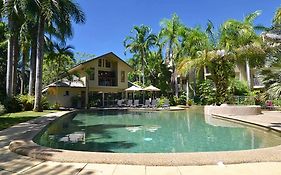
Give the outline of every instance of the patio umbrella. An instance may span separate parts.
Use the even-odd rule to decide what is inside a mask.
[[[155,87],[152,85],[149,86],[145,88],[144,89],[144,90],[152,92],[153,91],[160,91],[160,89],[156,87]]]
[[[156,87],[155,87],[152,85],[149,86],[143,89],[146,91],[153,92],[160,91],[160,89]]]
[[[135,86],[132,86],[126,89],[125,90],[125,91],[130,92],[138,91],[142,91],[143,89],[139,87]]]
[[[142,91],[143,89],[139,87],[135,86],[132,86],[124,90],[127,92],[133,92],[133,99],[134,97],[134,92],[137,91]]]

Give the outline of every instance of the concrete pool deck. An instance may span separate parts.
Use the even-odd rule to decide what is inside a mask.
[[[66,112],[59,112],[61,113],[49,114],[40,118],[14,126],[6,130],[0,131],[0,143],[1,147],[0,152],[0,174],[13,174],[17,173],[28,174],[115,174],[113,175],[120,174],[124,175],[129,174],[151,174],[202,174],[207,172],[213,174],[241,174],[245,173],[250,174],[281,174],[281,151],[280,147],[281,146],[263,149],[258,149],[255,151],[262,151],[259,157],[259,160],[251,161],[248,160],[253,155],[254,150],[244,151],[220,152],[225,154],[225,156],[235,160],[238,152],[238,158],[244,157],[245,160],[235,161],[229,163],[258,162],[263,162],[261,163],[251,163],[232,165],[228,165],[228,163],[222,159],[215,159],[223,161],[225,165],[218,161],[210,163],[212,165],[198,166],[184,166],[180,165],[170,166],[153,166],[158,160],[151,160],[152,164],[130,165],[125,165],[121,163],[103,164],[92,163],[89,161],[82,163],[75,163],[76,156],[71,155],[67,156],[72,159],[72,163],[50,161],[32,158],[33,157],[40,157],[39,155],[35,156],[36,151],[41,151],[41,156],[56,157],[55,154],[59,154],[62,152],[70,152],[62,150],[46,149],[42,150],[35,146],[27,145],[30,143],[30,139],[46,125]],[[266,111],[262,116],[246,116],[248,121],[257,122],[263,122],[261,124],[279,129],[281,128],[281,112]],[[182,154],[172,155],[172,157],[176,156],[183,161],[191,161],[197,163],[197,165],[204,165],[197,162],[199,162],[204,159],[209,159],[208,155],[200,154],[201,158],[188,160],[188,157]],[[14,144],[10,145],[10,149],[17,151],[24,154],[28,152],[30,157],[20,155],[10,151],[9,149],[9,145],[12,140]],[[241,152],[242,156],[239,156],[239,152]],[[30,151],[25,152],[28,148]],[[214,157],[219,155],[213,154]],[[189,155],[193,153],[185,153]],[[127,158],[131,157],[127,154]],[[223,117],[230,117],[228,116],[220,116]]]

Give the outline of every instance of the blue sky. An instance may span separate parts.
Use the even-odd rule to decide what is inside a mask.
[[[125,56],[123,42],[126,36],[130,35],[130,32],[134,25],[139,25],[143,24],[151,27],[153,32],[155,33],[159,32],[161,19],[171,17],[173,13],[176,13],[184,24],[190,27],[200,26],[205,28],[208,18],[213,22],[215,26],[218,26],[226,20],[231,18],[241,20],[248,14],[257,10],[262,10],[262,15],[258,17],[255,23],[270,26],[274,13],[281,4],[280,0],[194,0],[112,0],[76,0],[80,5],[86,16],[86,24],[82,25],[74,25],[74,37],[67,43],[75,46],[75,52],[80,52],[97,55],[96,56],[112,51],[125,60],[131,56],[129,55]]]

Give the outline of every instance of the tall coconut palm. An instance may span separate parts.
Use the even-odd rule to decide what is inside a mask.
[[[150,50],[150,48],[154,47],[156,44],[157,40],[157,36],[151,33],[151,29],[147,26],[143,25],[139,26],[134,26],[132,31],[130,32],[135,32],[135,36],[128,36],[124,41],[124,45],[127,51],[128,49],[130,53],[131,53],[139,55],[140,60],[141,58],[142,72],[142,82],[143,86],[145,84],[145,80],[144,69],[146,61],[146,57],[147,57]]]
[[[191,60],[194,59],[198,56],[197,55],[198,51],[201,51],[208,48],[209,40],[207,34],[204,32],[199,28],[192,28],[194,29],[189,29],[184,32],[182,44],[182,52],[180,60],[179,58],[179,63],[177,67],[177,70],[181,75],[186,76],[187,80],[186,89],[187,100],[188,102],[189,94],[189,73],[186,69],[186,64],[188,64],[190,58]],[[196,94],[196,69],[194,69],[193,72],[193,80],[194,84],[193,91],[193,95],[195,98]]]
[[[179,18],[176,14],[174,14],[171,19],[163,19],[161,22],[161,26],[162,28],[160,32],[160,38],[164,44],[163,43],[163,47],[165,47],[165,54],[166,52],[165,60],[167,65],[172,73],[171,76],[171,80],[172,88],[174,91],[176,97],[178,97],[178,84],[177,80],[176,63],[178,60],[179,55],[180,51],[180,41],[182,37],[181,35],[182,33],[185,29],[185,27],[181,22]]]
[[[16,27],[16,22],[17,14],[15,13],[15,9],[12,0],[6,0],[2,2],[4,2],[4,7],[3,5],[5,15],[7,16],[8,22],[9,37],[8,41],[8,45],[7,64],[6,84],[6,94],[9,98],[10,97],[13,95],[13,89],[15,76],[13,76],[14,70],[16,70],[12,67],[15,67],[14,64],[16,54],[15,54],[14,50],[16,39],[15,35]]]
[[[261,43],[261,38],[256,34],[254,25],[253,24],[254,20],[262,13],[259,11],[254,11],[256,12],[251,13],[245,17],[243,21],[231,20],[226,21],[222,26],[221,35],[222,36],[220,42],[221,46],[231,51],[235,51],[240,57],[236,57],[238,58],[246,63],[246,73],[247,77],[248,87],[251,88],[251,83],[250,62],[258,63],[257,62],[257,56],[261,54],[262,52],[261,46],[262,42]],[[255,50],[252,48],[256,48],[256,52],[251,52]],[[242,50],[243,54],[240,53]]]
[[[46,85],[52,82],[57,81],[67,73],[67,70],[71,68],[75,64],[74,55],[73,51],[74,47],[67,45],[56,43],[49,42],[47,43],[46,44],[46,52],[44,55],[44,62],[43,69],[44,73],[43,78],[44,84]]]
[[[37,0],[33,4],[34,7],[36,7],[36,13],[38,16],[38,21],[37,44],[36,68],[35,93],[34,111],[42,111],[41,101],[42,93],[42,67],[43,59],[44,43],[44,39],[45,27],[51,24],[55,24],[63,29],[63,26],[70,26],[67,24],[71,24],[71,20],[77,23],[84,23],[85,19],[85,15],[81,10],[78,4],[75,3],[71,0],[55,0],[51,1],[47,0]]]
[[[281,25],[281,7],[280,7],[276,10],[275,15],[273,19],[273,25],[277,27],[277,25],[280,29]]]

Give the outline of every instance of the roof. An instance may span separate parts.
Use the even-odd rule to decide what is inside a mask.
[[[90,62],[101,58],[104,57],[111,55],[115,57],[120,60],[120,61],[124,63],[131,69],[133,69],[129,64],[122,59],[112,52],[108,52],[110,53],[107,53],[103,55],[96,57],[93,58],[83,62],[75,66],[68,71],[71,71],[76,68],[82,65],[84,65]]]
[[[50,84],[45,87],[42,91],[43,92],[47,91],[49,87],[64,87],[79,88],[85,88],[85,87],[82,81],[76,80],[70,81],[66,79],[65,79],[58,81]]]

